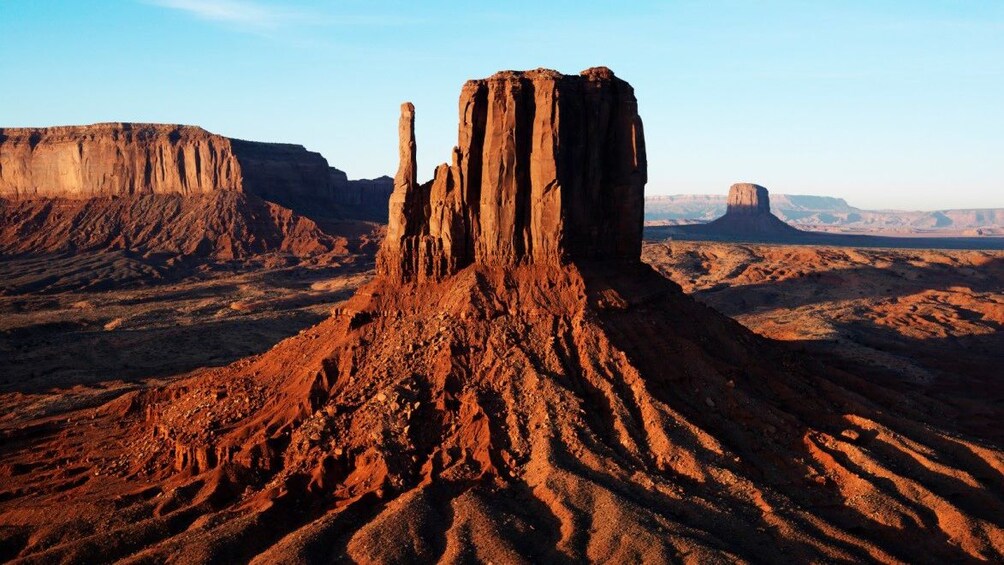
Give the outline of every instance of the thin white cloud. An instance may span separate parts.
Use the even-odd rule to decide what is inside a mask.
[[[249,32],[262,33],[292,26],[333,27],[405,27],[425,24],[430,21],[427,17],[403,16],[399,14],[375,13],[336,13],[312,11],[269,4],[252,0],[138,0],[144,3],[179,11],[200,19],[234,27]]]
[[[258,3],[245,0],[148,0],[151,4],[187,13],[200,19],[237,26],[243,28],[260,30],[277,28],[285,24],[294,23],[305,19],[305,14],[297,11]]]

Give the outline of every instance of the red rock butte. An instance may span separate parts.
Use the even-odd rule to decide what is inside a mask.
[[[735,183],[730,188],[727,204],[727,214],[732,215],[747,215],[770,214],[770,207],[768,190],[764,187],[756,184],[748,183]]]
[[[797,237],[805,234],[786,223],[771,213],[768,189],[760,185],[751,183],[736,183],[730,187],[727,204],[727,210],[724,215],[709,223],[686,226],[682,228],[685,232],[730,237]]]
[[[409,102],[402,105],[400,124],[400,163],[391,200],[388,233],[378,263],[378,272],[395,280],[439,280],[470,264],[505,265],[528,263],[557,263],[570,259],[624,259],[638,261],[641,249],[646,159],[642,125],[632,87],[605,68],[597,67],[572,76],[545,69],[499,72],[486,79],[468,81],[461,91],[459,132],[451,163],[438,166],[431,182],[417,184],[416,144],[414,132],[415,109]]]

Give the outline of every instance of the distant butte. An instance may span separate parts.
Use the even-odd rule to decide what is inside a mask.
[[[747,236],[762,237],[796,237],[804,233],[781,220],[771,213],[768,189],[754,183],[736,183],[730,187],[725,215],[709,223],[679,227],[683,231],[698,234],[737,237]]]
[[[750,183],[737,183],[730,187],[727,205],[727,215],[731,216],[744,215],[754,216],[770,214],[770,206],[768,190],[762,186]]]

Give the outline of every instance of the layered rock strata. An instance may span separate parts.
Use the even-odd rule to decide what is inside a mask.
[[[66,126],[46,128],[0,128],[0,196],[8,198],[53,197],[84,198],[99,196],[162,193],[198,194],[221,190],[240,190],[243,185],[242,169],[229,140],[196,127],[166,125],[111,123],[86,126]]]
[[[469,264],[506,265],[525,263],[559,263],[568,259],[637,259],[640,253],[646,162],[644,137],[633,88],[600,66],[570,77],[547,69],[521,72],[501,71],[486,79],[468,81],[463,87],[459,103],[460,127],[451,162],[437,166],[433,180],[421,185],[417,183],[413,105],[403,104],[400,125],[401,162],[391,200],[388,234],[378,262],[378,271],[394,280],[439,280]]]
[[[0,197],[15,200],[43,197],[83,199],[102,196],[127,196],[145,194],[176,194],[191,196],[227,191],[245,192],[300,211],[319,211],[327,215],[333,207],[351,214],[356,208],[382,211],[374,216],[385,215],[390,182],[380,179],[351,182],[343,172],[330,167],[324,157],[299,145],[248,141],[224,137],[194,126],[158,124],[106,123],[84,126],[64,126],[44,128],[0,128]]]

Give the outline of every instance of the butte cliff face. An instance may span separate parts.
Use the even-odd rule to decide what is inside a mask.
[[[169,125],[110,123],[93,125],[43,128],[7,128],[0,130],[0,196],[14,199],[42,197],[88,198],[98,196],[120,196],[163,193],[193,195],[223,190],[242,191],[244,181],[242,169],[230,140],[195,127]]]
[[[378,276],[335,309],[333,317],[259,355],[160,387],[131,393],[97,409],[12,430],[0,437],[0,540],[6,557],[45,562],[109,560],[404,563],[411,562],[951,562],[1004,559],[1004,451],[953,431],[949,408],[845,373],[763,338],[691,298],[638,259],[644,165],[640,130],[630,88],[603,69],[568,78],[549,71],[501,74],[464,85],[459,149],[425,189],[416,184],[412,106],[403,107],[401,159]]]
[[[378,265],[380,273],[397,280],[439,280],[472,263],[501,266],[525,263],[559,263],[570,258],[599,260],[636,259],[640,253],[646,162],[643,129],[632,87],[605,68],[592,68],[574,77],[543,69],[523,72],[503,71],[486,79],[469,81],[463,87],[460,99],[460,128],[451,163],[438,166],[432,181],[418,185],[414,130],[415,110],[411,104],[403,104],[400,123],[400,164],[391,200],[388,232]]]
[[[727,216],[757,216],[771,213],[768,190],[762,186],[750,183],[735,183],[730,188],[727,203]]]
[[[85,126],[66,126],[43,128],[0,128],[0,198],[17,200],[43,197],[79,199],[107,196],[129,196],[155,194],[194,196],[233,191],[251,194],[298,211],[353,217],[358,210],[373,217],[372,207],[384,208],[390,183],[377,178],[372,181],[349,181],[342,172],[330,167],[324,157],[299,145],[246,141],[224,137],[194,126],[155,124],[107,123]]]

